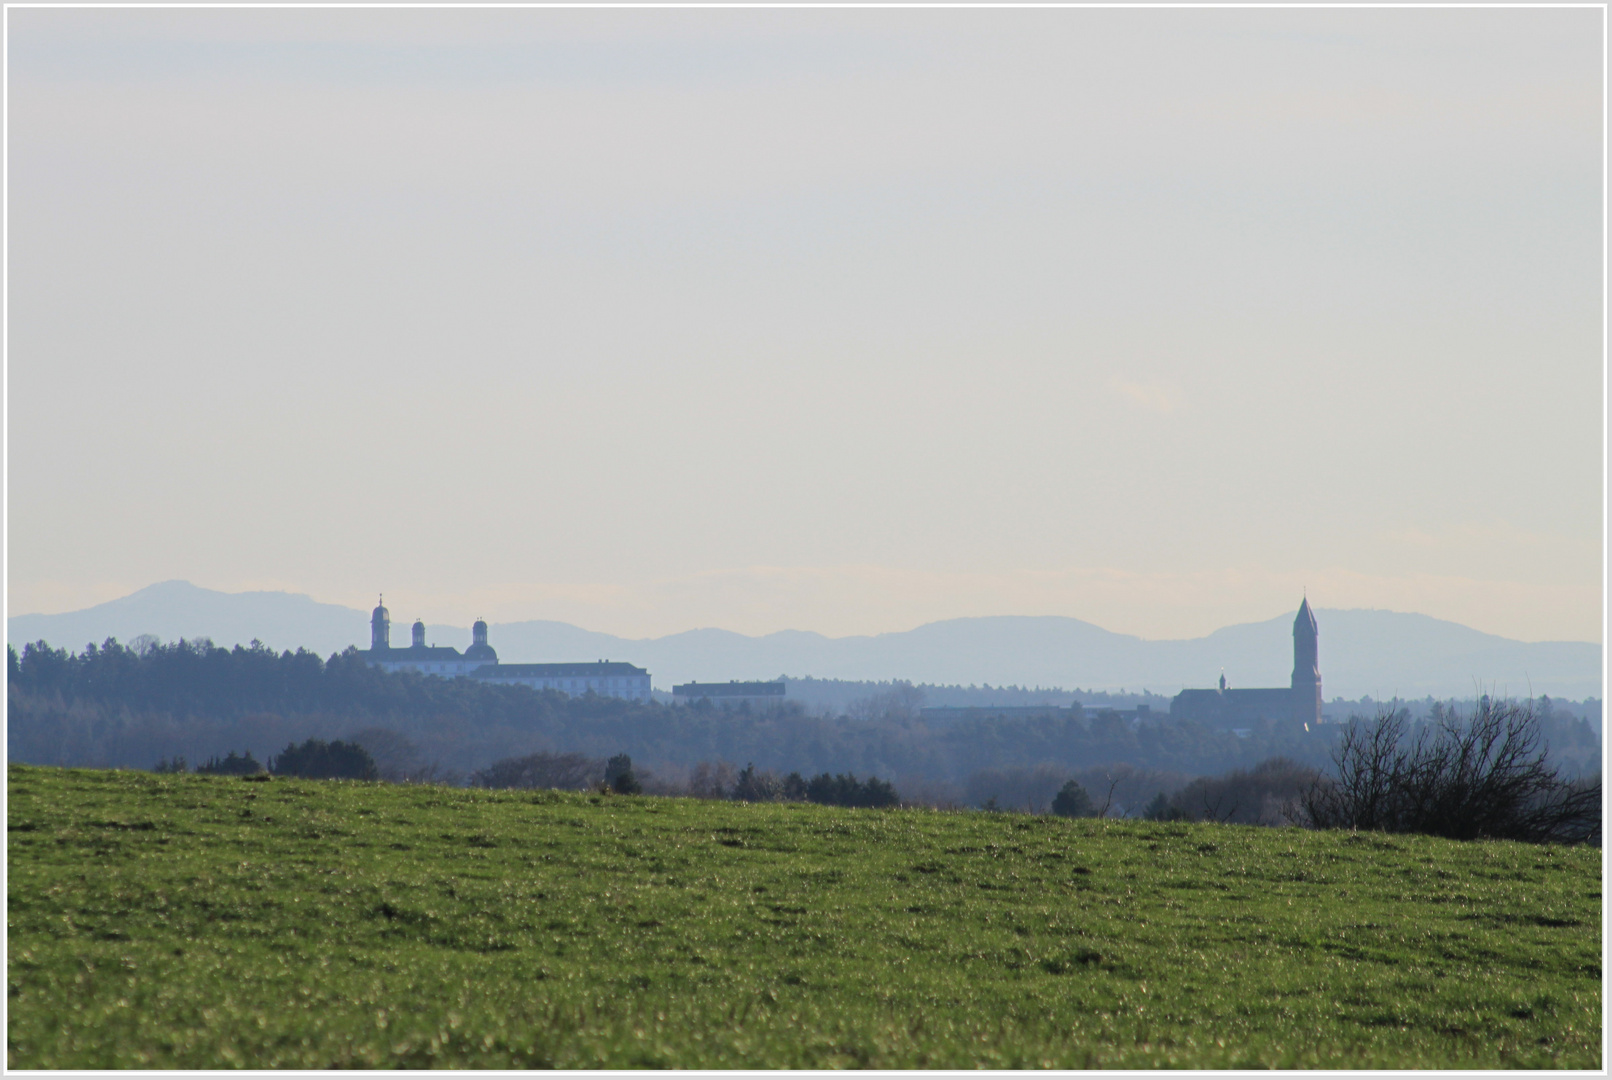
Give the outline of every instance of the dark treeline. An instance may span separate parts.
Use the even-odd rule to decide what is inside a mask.
[[[249,752],[239,755],[233,751],[221,758],[217,756],[190,769],[182,755],[160,761],[151,770],[158,773],[184,773],[193,771],[198,774],[263,778],[271,776],[286,776],[313,779],[346,779],[370,781],[383,779],[381,771],[371,753],[361,743],[310,739],[300,745],[290,744],[279,755],[269,757],[266,767]]]
[[[497,762],[547,752],[601,760],[624,752],[660,777],[691,783],[700,764],[748,762],[763,774],[884,776],[907,798],[936,804],[1047,807],[1063,782],[1076,776],[1090,789],[1117,783],[1111,799],[1134,814],[1161,792],[1172,796],[1197,776],[1226,774],[1279,756],[1301,767],[1327,768],[1343,726],[1265,727],[1245,737],[1164,716],[1136,724],[1111,715],[987,718],[925,724],[903,687],[853,716],[811,716],[796,705],[755,714],[587,696],[375,670],[354,650],[325,659],[304,651],[277,653],[257,645],[223,650],[203,641],[130,649],[111,641],[76,654],[37,643],[8,654],[8,749],[12,762],[144,769],[180,757],[197,764],[252,752],[259,758],[310,739],[358,741],[373,755],[382,779],[459,782]],[[1554,716],[1545,708],[1540,729],[1553,761],[1567,776],[1599,770],[1599,739],[1582,721]]]
[[[225,649],[204,641],[151,645],[137,651],[110,639],[101,646],[89,645],[78,655],[40,642],[26,645],[20,657],[8,646],[8,690],[28,697],[55,696],[67,704],[113,704],[131,712],[224,719],[256,714],[340,713],[351,717],[422,718],[443,715],[472,715],[495,725],[528,716],[533,706],[530,691],[520,687],[495,686],[470,679],[399,677],[370,666],[353,647],[326,660],[306,650],[278,653],[257,643]]]
[[[372,669],[354,652],[331,657],[184,643],[137,652],[112,643],[75,655],[36,644],[9,658],[9,753],[16,762],[146,768],[180,754],[195,763],[233,752],[262,754],[307,738],[344,739],[360,731],[389,732],[408,741],[412,760],[397,767],[409,772],[436,767],[438,779],[469,774],[499,760],[545,750],[603,757],[622,752],[665,773],[706,761],[749,762],[776,773],[878,775],[907,790],[907,781],[962,784],[978,770],[1060,766],[1070,770],[1115,763],[1195,775],[1253,764],[1276,754],[1320,762],[1331,749],[1329,733],[1256,732],[1248,738],[1164,718],[1138,726],[1110,716],[976,719],[929,725],[906,710],[859,717],[809,716],[796,706],[755,714],[563,694]]]

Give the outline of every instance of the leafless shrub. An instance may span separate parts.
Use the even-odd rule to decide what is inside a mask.
[[[783,779],[771,770],[756,770],[753,764],[747,764],[746,768],[739,773],[732,786],[730,796],[733,800],[753,802],[765,802],[778,801],[784,798],[785,785]]]
[[[1318,827],[1422,833],[1457,839],[1499,838],[1538,842],[1599,842],[1601,833],[1601,778],[1566,781],[1548,761],[1537,712],[1532,702],[1497,701],[1484,696],[1468,718],[1442,709],[1413,731],[1406,712],[1381,711],[1374,721],[1352,720],[1334,752],[1335,775],[1314,782],[1302,800],[1307,821]]]
[[[1187,778],[1179,773],[1140,768],[1124,763],[1110,765],[1073,771],[1054,765],[979,770],[969,777],[957,802],[997,810],[1043,814],[1051,812],[1052,801],[1067,781],[1074,780],[1089,793],[1095,816],[1138,817],[1149,800],[1160,793],[1172,794],[1187,784]]]
[[[1250,770],[1235,770],[1220,776],[1198,778],[1185,786],[1168,803],[1171,817],[1227,823],[1275,826],[1299,824],[1303,819],[1302,801],[1320,778],[1318,770],[1279,757],[1266,760]]]
[[[1106,809],[1106,817],[1139,817],[1152,798],[1160,794],[1173,795],[1187,784],[1189,778],[1181,773],[1136,767],[1125,762],[1106,766],[1075,771],[1071,775],[1092,797],[1095,811]]]
[[[363,746],[375,762],[383,781],[395,783],[419,783],[458,784],[462,779],[462,774],[442,767],[439,763],[427,760],[415,743],[400,733],[387,728],[371,727],[349,734],[346,740]]]
[[[1068,770],[1050,765],[1043,765],[1032,768],[999,768],[980,770],[969,777],[964,789],[964,799],[969,805],[1001,810],[1044,814],[1049,812],[1052,801],[1069,778]]]
[[[587,790],[603,781],[605,761],[573,753],[557,754],[545,751],[523,757],[503,759],[473,773],[470,778],[471,786],[489,788],[548,788],[566,790]]]
[[[962,808],[967,801],[960,785],[944,780],[935,780],[919,775],[905,774],[896,777],[893,782],[902,795],[903,805],[952,810]]]
[[[701,761],[694,768],[689,777],[687,793],[691,797],[705,799],[727,799],[733,790],[737,777],[737,772],[732,764],[724,761],[715,762]]]
[[[668,797],[688,796],[688,783],[690,771],[687,767],[672,763],[656,763],[653,768],[645,767],[634,767],[644,794]]]

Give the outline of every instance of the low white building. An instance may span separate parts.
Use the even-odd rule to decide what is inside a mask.
[[[494,684],[518,684],[541,690],[557,690],[574,697],[589,693],[646,702],[652,700],[649,672],[630,663],[601,660],[593,663],[496,664],[483,667],[474,672],[472,677]]]
[[[727,683],[692,683],[673,686],[674,704],[691,705],[706,700],[716,707],[736,708],[741,704],[747,704],[752,710],[772,707],[782,704],[786,697],[786,684],[782,682],[740,682],[735,680]]]

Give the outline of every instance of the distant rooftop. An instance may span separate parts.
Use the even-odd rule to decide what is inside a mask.
[[[782,682],[747,682],[732,681],[725,683],[691,683],[673,686],[674,696],[718,698],[727,697],[785,697],[786,684]]]
[[[625,662],[598,661],[593,663],[505,664],[490,665],[479,668],[470,673],[473,677],[491,680],[525,678],[582,678],[604,676],[647,676],[647,670]]]

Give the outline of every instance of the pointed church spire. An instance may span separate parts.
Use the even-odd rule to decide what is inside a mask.
[[[1308,723],[1321,721],[1321,678],[1318,661],[1318,626],[1313,610],[1309,607],[1306,595],[1302,600],[1293,625],[1294,665],[1291,683],[1296,719]]]
[[[1317,625],[1313,610],[1309,607],[1306,595],[1301,601],[1301,606],[1297,613],[1294,625],[1294,634],[1298,634],[1303,630],[1307,630],[1309,634],[1313,636],[1317,633]]]

